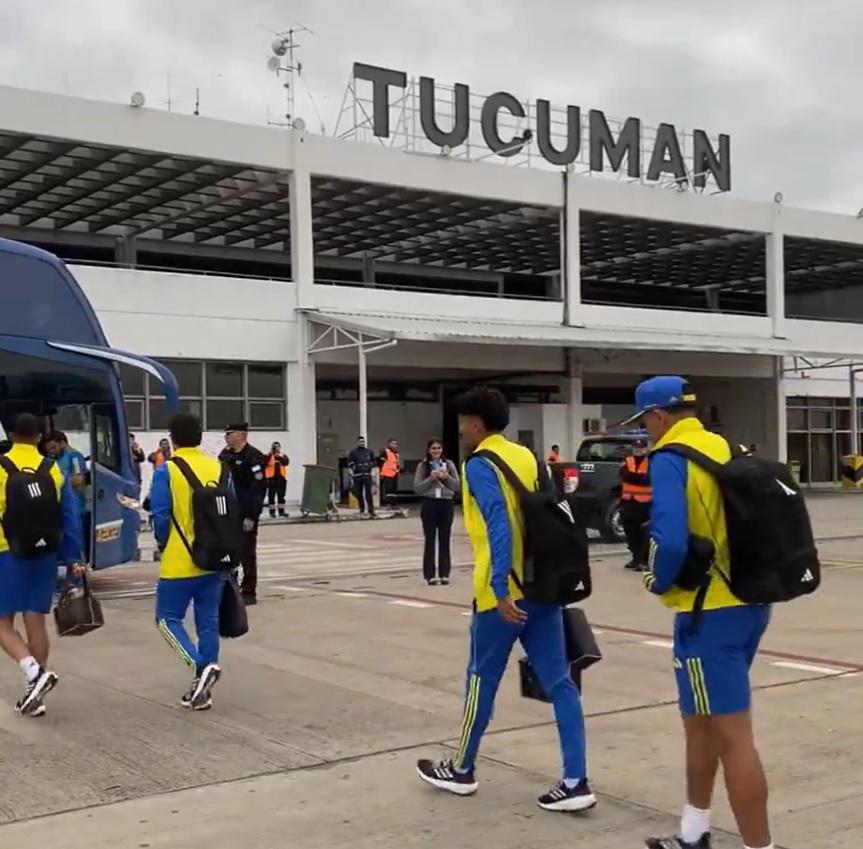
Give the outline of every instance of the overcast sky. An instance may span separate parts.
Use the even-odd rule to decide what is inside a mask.
[[[523,98],[547,97],[555,103],[601,109],[614,118],[634,115],[653,125],[662,121],[731,134],[734,195],[765,200],[782,190],[786,203],[855,214],[863,205],[863,112],[861,108],[863,3],[858,0],[637,0],[68,0],[0,0],[0,83],[125,102],[133,90],[143,90],[151,107],[166,108],[169,78],[173,110],[191,112],[198,86],[203,114],[262,124],[285,113],[281,85],[265,67],[273,32],[300,22],[317,33],[301,38],[304,77],[329,132],[332,128],[354,60],[433,76],[441,83],[464,82],[481,94],[504,88]],[[311,129],[319,126],[314,108],[302,91],[297,109]]]

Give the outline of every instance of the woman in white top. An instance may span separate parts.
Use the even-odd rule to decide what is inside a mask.
[[[426,458],[417,466],[414,481],[415,492],[423,498],[421,515],[425,539],[423,562],[423,577],[429,585],[448,584],[451,568],[450,539],[454,513],[454,498],[460,487],[458,472],[455,465],[444,457],[443,444],[440,439],[435,438],[428,441]],[[435,553],[436,541],[438,556],[435,564]]]

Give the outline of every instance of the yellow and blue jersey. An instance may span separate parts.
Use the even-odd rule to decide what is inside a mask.
[[[160,579],[187,578],[213,574],[196,566],[173,522],[176,521],[189,546],[193,544],[195,535],[192,508],[192,489],[180,470],[169,460],[156,470],[153,477],[151,492],[151,506],[155,539],[161,552],[160,565]],[[222,474],[222,463],[198,448],[180,448],[175,451],[174,456],[184,459],[200,482],[205,485],[218,483]]]
[[[731,452],[725,438],[706,430],[697,417],[679,419],[654,446],[651,457],[650,474],[653,496],[650,530],[649,570],[644,574],[645,587],[660,597],[666,606],[683,613],[692,612],[697,591],[682,589],[676,585],[688,553],[690,534],[709,539],[715,547],[715,558],[710,570],[712,576],[704,601],[704,611],[739,606],[743,604],[730,590],[727,579],[730,573],[730,556],[723,503],[719,486],[713,477],[694,463],[678,455],[668,452],[655,453],[665,445],[676,443],[688,445],[721,464],[731,460]]]
[[[61,507],[61,519],[62,535],[59,552],[55,555],[64,565],[82,561],[83,541],[81,527],[81,516],[76,495],[69,481],[65,479],[56,462],[52,465],[50,473],[56,487],[58,499]],[[44,458],[35,446],[16,442],[5,455],[18,469],[29,468],[38,469]],[[5,470],[0,467],[0,518],[6,513],[6,484],[8,476]],[[0,555],[10,550],[0,522]]]
[[[513,572],[521,582],[523,575],[523,563],[524,531],[518,496],[496,467],[481,457],[469,457],[463,465],[463,508],[464,520],[474,553],[473,587],[475,608],[479,613],[496,608],[498,599],[508,597],[518,601],[523,597],[512,577]],[[498,455],[514,472],[529,490],[536,489],[538,474],[537,460],[529,449],[508,440],[500,433],[488,437],[477,447],[477,451],[489,450]]]
[[[82,514],[86,509],[86,487],[75,488],[72,478],[76,476],[84,476],[86,472],[86,459],[82,453],[73,448],[69,447],[56,458],[56,462],[65,480],[69,481],[78,502],[79,509]]]

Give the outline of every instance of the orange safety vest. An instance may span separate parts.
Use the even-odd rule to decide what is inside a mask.
[[[637,458],[633,455],[629,455],[624,462],[622,472],[622,482],[621,499],[625,501],[634,501],[640,503],[650,503],[652,499],[652,489],[649,482],[647,457]]]
[[[157,450],[150,456],[154,458],[153,463],[154,469],[160,468],[166,461],[165,454],[161,450]]]
[[[267,455],[267,463],[265,469],[265,477],[268,479],[275,477],[277,468],[281,477],[286,479],[287,475],[287,467],[278,462],[276,455],[271,453]]]
[[[382,478],[396,478],[399,474],[399,469],[400,461],[399,454],[388,448],[385,451],[385,458],[380,473]]]

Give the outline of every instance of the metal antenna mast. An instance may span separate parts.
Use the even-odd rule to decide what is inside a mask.
[[[314,35],[312,30],[302,25],[294,25],[289,29],[277,34],[271,45],[272,55],[268,61],[268,68],[278,76],[282,74],[286,74],[286,80],[283,84],[286,91],[287,111],[285,117],[287,126],[291,126],[296,119],[295,110],[295,74],[299,77],[302,72],[302,63],[295,60],[295,50],[301,46],[295,39],[297,34],[305,32]]]

